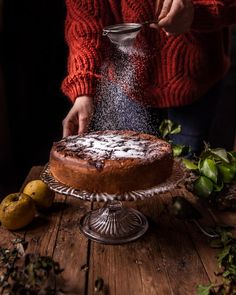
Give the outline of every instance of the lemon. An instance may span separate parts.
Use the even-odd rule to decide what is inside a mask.
[[[22,228],[29,224],[33,219],[35,217],[36,211],[34,202],[31,198],[31,197],[23,193],[12,193],[4,198],[1,203],[0,206],[0,220],[3,226],[10,230],[14,230]]]
[[[40,209],[44,209],[48,208],[52,205],[54,198],[54,192],[51,190],[49,188],[42,180],[39,179],[33,180],[27,183],[22,192],[30,196],[35,202],[37,208]]]

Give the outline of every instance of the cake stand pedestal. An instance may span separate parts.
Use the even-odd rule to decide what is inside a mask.
[[[122,202],[118,201],[108,201],[102,208],[88,212],[80,221],[80,230],[89,238],[96,241],[109,244],[119,244],[129,242],[135,240],[144,234],[148,228],[148,222],[146,218],[143,214],[136,210],[131,208],[123,207]]]
[[[143,200],[168,191],[174,188],[184,179],[185,175],[184,169],[179,161],[175,160],[171,176],[164,182],[152,188],[143,190],[132,191],[121,194],[91,193],[66,186],[55,180],[50,171],[49,163],[47,164],[41,174],[41,179],[55,192],[69,196],[72,196],[87,201],[101,201],[105,202],[104,206],[98,209],[92,210],[83,216],[79,222],[79,226],[82,233],[88,238],[97,242],[108,244],[121,244],[133,241],[142,236],[148,230],[148,222],[146,217],[140,212],[131,208],[123,207],[122,201],[128,201]]]

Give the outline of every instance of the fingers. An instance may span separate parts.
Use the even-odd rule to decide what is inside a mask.
[[[88,97],[86,97],[81,99],[80,100],[79,117],[78,134],[80,134],[84,133],[88,131],[91,120],[93,115],[94,109],[93,101],[92,98]]]
[[[89,124],[91,120],[91,116],[90,115],[87,117],[79,116],[79,123],[78,130],[78,134],[82,134],[87,132],[88,130]]]
[[[149,25],[151,26],[150,27],[155,29],[159,29],[160,26],[159,25],[161,19],[165,18],[168,14],[171,8],[173,0],[166,0],[163,2],[160,0],[158,0],[156,5],[156,16],[158,20],[158,24],[153,23]]]
[[[172,22],[173,24],[173,20],[180,12],[182,7],[180,3],[182,2],[180,1],[174,1],[170,4],[172,4],[169,8],[168,13],[166,9],[165,14],[165,16],[163,12],[162,16],[163,15],[161,18],[160,16],[159,26],[167,26],[165,27],[171,26]]]
[[[75,130],[73,122],[67,121],[69,122],[63,121],[64,122],[63,125],[63,137],[65,137],[73,134],[75,132],[72,130]]]
[[[78,119],[76,115],[73,111],[73,109],[71,109],[71,110],[63,121],[62,126],[63,124],[63,137],[64,137],[75,134],[77,130],[78,123]]]
[[[164,1],[164,2],[162,6],[162,8],[158,16],[158,21],[159,21],[165,17],[167,16],[171,9],[173,1],[171,0],[168,0]]]
[[[78,98],[77,98],[74,104],[69,112],[63,121],[63,137],[65,137],[71,135],[81,134],[87,132],[92,118],[93,112],[93,101],[91,97],[86,96],[82,96]]]
[[[155,11],[155,15],[158,20],[158,16],[159,16],[162,9],[163,4],[164,0],[156,0]]]
[[[189,0],[183,1],[185,0],[165,0],[161,13],[160,13],[158,25],[160,27],[165,31],[167,35],[176,35],[181,34],[186,32],[190,29],[193,19],[194,13],[194,9],[191,1]]]
[[[159,15],[160,15],[163,8],[163,6],[165,1],[163,0],[156,0],[155,7],[155,17],[158,21],[159,19]],[[157,24],[155,23],[157,22],[154,22],[149,25],[151,29],[152,28],[156,29],[158,30],[159,28]],[[167,0],[169,1],[171,0]]]

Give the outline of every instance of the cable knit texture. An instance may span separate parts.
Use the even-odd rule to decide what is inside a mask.
[[[236,23],[236,1],[230,0],[193,0],[195,11],[194,19],[191,30],[187,33],[176,37],[167,37],[164,32],[148,28],[144,28],[139,35],[140,44],[145,44],[149,57],[144,60],[136,61],[139,65],[138,74],[139,83],[143,89],[141,100],[149,105],[162,108],[189,104],[202,96],[219,80],[223,77],[229,67],[229,25]],[[76,97],[83,95],[94,96],[97,82],[100,77],[100,67],[104,52],[108,51],[111,46],[102,35],[103,26],[124,22],[141,22],[154,19],[155,1],[151,0],[66,0],[67,14],[65,25],[65,36],[68,47],[68,74],[62,82],[62,91],[73,102]],[[129,93],[130,97],[136,98],[134,93]]]

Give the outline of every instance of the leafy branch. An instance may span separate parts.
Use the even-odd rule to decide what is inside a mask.
[[[214,294],[219,295],[236,295],[236,238],[232,238],[232,233],[229,231],[230,227],[216,227],[215,230],[219,235],[218,238],[211,241],[211,246],[214,247],[221,248],[221,251],[218,253],[217,258],[218,267],[219,271],[217,275],[222,277],[222,283],[220,284],[200,285],[197,286],[197,295],[210,295]]]
[[[12,295],[16,294],[39,295],[48,295],[57,294],[58,291],[56,287],[55,281],[56,275],[60,274],[63,270],[61,269],[59,264],[52,259],[52,257],[46,256],[41,256],[38,254],[26,254],[22,253],[22,249],[23,245],[21,242],[17,241],[14,246],[13,249],[9,249],[0,247],[0,288],[1,294],[5,294]]]
[[[226,185],[231,184],[235,180],[236,176],[236,152],[229,152],[222,148],[211,149],[208,145],[205,145],[205,148],[197,160],[182,159],[186,168],[192,171],[195,176],[195,180],[193,183],[193,191],[199,198],[210,200],[214,200],[220,192],[224,189]]]
[[[161,122],[161,123],[158,130],[159,136],[163,139],[169,141],[171,144],[173,149],[173,153],[175,157],[183,156],[188,154],[191,150],[189,146],[181,145],[177,144],[173,144],[173,143],[170,138],[171,135],[177,134],[181,133],[181,125],[180,125],[170,120],[166,119]]]
[[[220,250],[217,256],[217,261],[218,271],[217,275],[222,277],[222,283],[218,284],[200,285],[197,286],[197,295],[210,295],[214,294],[219,295],[236,295],[236,238],[233,237],[231,231],[234,228],[231,226],[226,226],[206,227],[202,225],[197,221],[203,217],[200,212],[185,198],[181,196],[177,196],[172,198],[172,206],[170,207],[170,211],[177,219],[193,222],[197,225],[201,232],[209,238],[210,237],[209,241],[212,248],[219,248]]]

